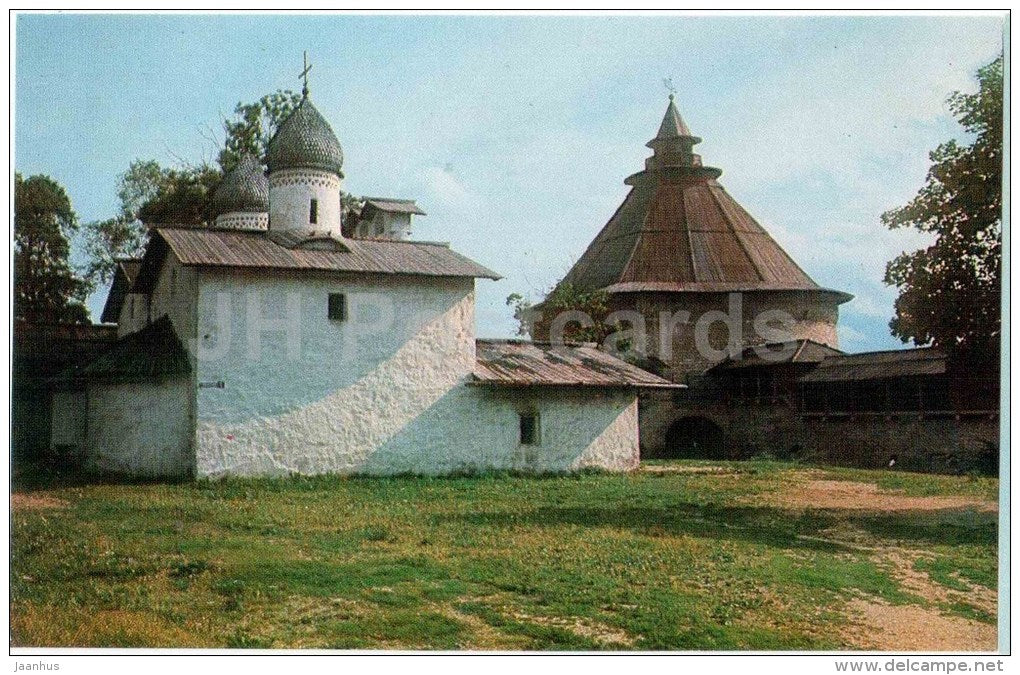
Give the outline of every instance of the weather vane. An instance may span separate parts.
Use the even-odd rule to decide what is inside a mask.
[[[307,55],[307,51],[303,51],[304,68],[298,78],[303,78],[304,83],[302,92],[304,97],[307,98],[309,94],[308,83],[308,74],[312,67],[308,62]]]
[[[673,77],[667,77],[662,80],[664,86],[669,93],[670,100],[674,100],[673,99],[677,91],[677,89],[673,82]]]

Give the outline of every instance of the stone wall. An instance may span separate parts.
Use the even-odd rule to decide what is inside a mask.
[[[725,435],[725,458],[744,459],[761,456],[867,468],[884,468],[894,456],[897,467],[905,470],[952,473],[974,471],[993,472],[998,463],[999,424],[997,415],[923,415],[914,414],[835,416],[802,416],[794,406],[782,403],[747,403],[729,406],[719,397],[653,392],[641,396],[640,419],[642,457],[650,458],[667,456],[666,439],[670,426],[683,418],[702,417],[717,425]]]
[[[999,421],[997,415],[970,416],[941,416],[899,415],[889,416],[875,415],[850,418],[810,418],[805,421],[805,449],[811,456],[824,463],[871,468],[887,467],[890,459],[896,457],[896,467],[906,470],[947,473],[977,471],[991,473],[997,470],[999,453]]]
[[[838,306],[835,295],[819,292],[790,292],[769,291],[728,294],[722,293],[650,293],[616,294],[610,300],[612,310],[634,310],[645,317],[648,353],[671,366],[675,380],[684,381],[690,376],[702,373],[725,358],[732,327],[737,334],[732,338],[739,346],[749,346],[788,339],[808,339],[837,348]],[[788,332],[763,313],[768,311],[781,312],[792,319]],[[703,319],[707,329],[707,343],[699,345],[696,336],[697,322]],[[689,312],[689,322],[681,323],[677,312]],[[721,321],[723,314],[732,318],[731,323]]]

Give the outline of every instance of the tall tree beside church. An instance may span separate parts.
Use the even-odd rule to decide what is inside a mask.
[[[239,103],[235,106],[233,119],[226,119],[223,123],[226,136],[224,147],[220,152],[217,160],[224,173],[233,169],[242,154],[246,153],[261,158],[265,157],[269,142],[280,126],[302,101],[302,95],[289,90],[278,90],[252,103]]]
[[[14,202],[14,317],[28,321],[44,323],[88,323],[89,315],[84,303],[90,287],[88,283],[77,275],[70,265],[70,237],[78,228],[77,219],[64,188],[48,176],[34,175],[26,179],[16,172]]]
[[[84,235],[85,250],[89,260],[87,271],[89,277],[98,283],[108,283],[111,279],[118,259],[138,256],[143,252],[148,239],[147,225],[168,224],[201,225],[214,217],[209,208],[209,201],[224,174],[235,166],[241,153],[246,152],[262,158],[274,133],[301,101],[301,95],[288,90],[280,90],[251,103],[237,103],[233,117],[222,120],[225,139],[217,158],[218,166],[205,163],[181,168],[164,167],[154,160],[135,160],[118,180],[119,213],[111,218],[86,224]]]
[[[909,204],[882,214],[882,223],[891,228],[912,227],[935,235],[935,242],[927,248],[901,254],[887,265],[885,281],[900,290],[890,328],[904,342],[941,347],[956,363],[982,367],[988,377],[997,369],[1001,328],[1000,300],[1002,257],[1003,60],[1001,56],[977,71],[978,91],[972,94],[954,92],[948,100],[949,107],[973,140],[968,146],[952,140],[942,144],[929,154],[932,164],[924,186]]]

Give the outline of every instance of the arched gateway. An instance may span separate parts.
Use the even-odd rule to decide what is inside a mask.
[[[673,423],[667,430],[662,458],[671,459],[725,459],[725,434],[720,426],[706,417],[697,416],[683,418]]]

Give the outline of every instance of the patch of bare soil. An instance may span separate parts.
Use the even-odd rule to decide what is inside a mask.
[[[879,600],[854,599],[849,605],[852,623],[844,636],[854,645],[862,649],[881,651],[953,651],[994,651],[997,646],[996,626],[959,617],[942,615],[936,610],[914,605],[894,606]]]
[[[12,493],[11,498],[11,506],[13,511],[33,511],[51,509],[60,509],[69,505],[66,501],[54,497],[31,493]]]
[[[955,577],[956,582],[968,588],[965,592],[944,586],[914,567],[916,561],[931,554],[925,551],[911,550],[879,541],[845,524],[825,532],[823,537],[802,537],[839,544],[866,554],[879,566],[885,568],[904,591],[918,598],[921,604],[893,605],[878,598],[854,598],[847,606],[849,623],[843,635],[848,644],[860,649],[887,651],[995,651],[997,644],[996,626],[960,616],[943,613],[938,607],[963,603],[994,616],[997,610],[997,595],[995,591]],[[852,481],[827,480],[823,475],[810,475],[806,481],[792,483],[784,490],[765,497],[770,503],[785,507],[830,509],[855,512],[893,512],[912,511],[931,512],[960,509],[997,513],[998,503],[972,497],[956,496],[918,497],[880,490],[875,484]]]
[[[919,497],[882,491],[875,484],[850,481],[828,480],[810,480],[805,483],[792,483],[788,490],[770,496],[769,500],[778,505],[799,508],[819,508],[864,511],[936,511],[950,509],[972,508],[981,511],[998,512],[997,502],[962,496],[937,496]]]
[[[637,642],[635,638],[619,628],[612,627],[602,623],[585,619],[537,616],[518,611],[511,613],[516,619],[539,625],[555,627],[569,631],[577,635],[608,646],[621,647],[631,647]]]
[[[997,612],[998,594],[992,589],[971,583],[956,574],[953,579],[959,584],[968,588],[966,592],[949,588],[931,579],[927,573],[914,568],[914,559],[905,551],[890,550],[880,558],[875,559],[880,563],[885,562],[892,565],[892,575],[900,584],[903,589],[932,603],[951,603],[962,602],[973,606],[994,616]]]

